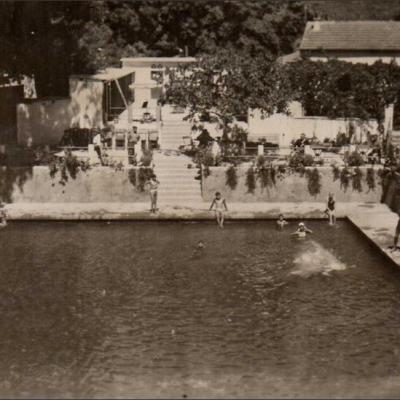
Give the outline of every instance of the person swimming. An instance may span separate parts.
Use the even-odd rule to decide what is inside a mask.
[[[199,258],[203,253],[205,249],[205,243],[201,240],[199,240],[190,258],[191,260]]]
[[[309,233],[314,233],[308,228],[307,228],[303,222],[300,222],[298,226],[298,229],[294,232],[290,234],[292,235],[296,235],[300,238],[301,237],[306,237],[306,234]]]
[[[282,214],[280,214],[278,219],[277,221],[277,225],[279,229],[283,229],[284,226],[288,224],[288,222],[284,219],[284,215]]]

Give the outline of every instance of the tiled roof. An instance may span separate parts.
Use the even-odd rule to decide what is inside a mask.
[[[345,50],[366,51],[370,50],[375,51],[400,51],[400,22],[390,21],[315,21],[308,22],[301,42],[300,49],[304,51],[311,50]]]

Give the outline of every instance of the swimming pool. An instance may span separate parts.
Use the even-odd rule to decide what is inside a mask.
[[[57,397],[304,397],[320,396],[399,397],[400,390],[400,273],[345,221],[339,221],[337,229],[329,227],[326,222],[312,221],[306,224],[315,232],[305,240],[289,237],[296,224],[292,223],[282,232],[276,230],[274,222],[230,223],[221,231],[214,223],[48,222],[15,222],[0,233],[0,294],[1,298],[0,359],[0,394],[4,397],[52,396]],[[203,250],[196,249],[200,240],[206,244]]]

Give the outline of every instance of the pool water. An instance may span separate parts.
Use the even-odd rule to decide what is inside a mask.
[[[339,221],[337,227],[329,227],[327,222],[311,221],[307,225],[315,232],[304,240],[289,236],[296,227],[295,221],[282,231],[276,231],[274,222],[228,223],[223,231],[213,223],[53,222],[15,222],[0,233],[0,393],[2,397],[197,397],[376,397],[400,397],[400,273],[345,221]],[[205,244],[203,250],[197,247],[199,240]]]

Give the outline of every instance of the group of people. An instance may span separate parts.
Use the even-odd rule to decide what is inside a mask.
[[[94,136],[92,140],[92,143],[97,154],[101,165],[104,165],[104,158],[103,160],[104,153],[103,148],[110,148],[112,144],[112,138],[115,133],[115,128],[113,124],[107,131],[103,131],[99,130]],[[142,148],[141,137],[138,131],[137,126],[133,126],[131,131],[127,132],[127,144],[129,149],[134,149],[136,156],[140,156]]]
[[[223,228],[224,222],[225,214],[228,210],[226,200],[222,196],[220,192],[216,192],[213,200],[210,206],[209,211],[215,210],[215,214],[217,223],[220,228]],[[328,197],[327,204],[324,214],[328,217],[330,225],[336,225],[336,220],[335,205],[336,203],[333,194],[329,193]],[[310,229],[306,227],[304,223],[300,222],[296,231],[291,234],[300,237],[305,237],[307,233],[313,233]],[[285,219],[283,214],[280,214],[277,221],[277,225],[279,229],[283,229],[288,223]],[[399,235],[400,233],[400,222],[399,224]]]

